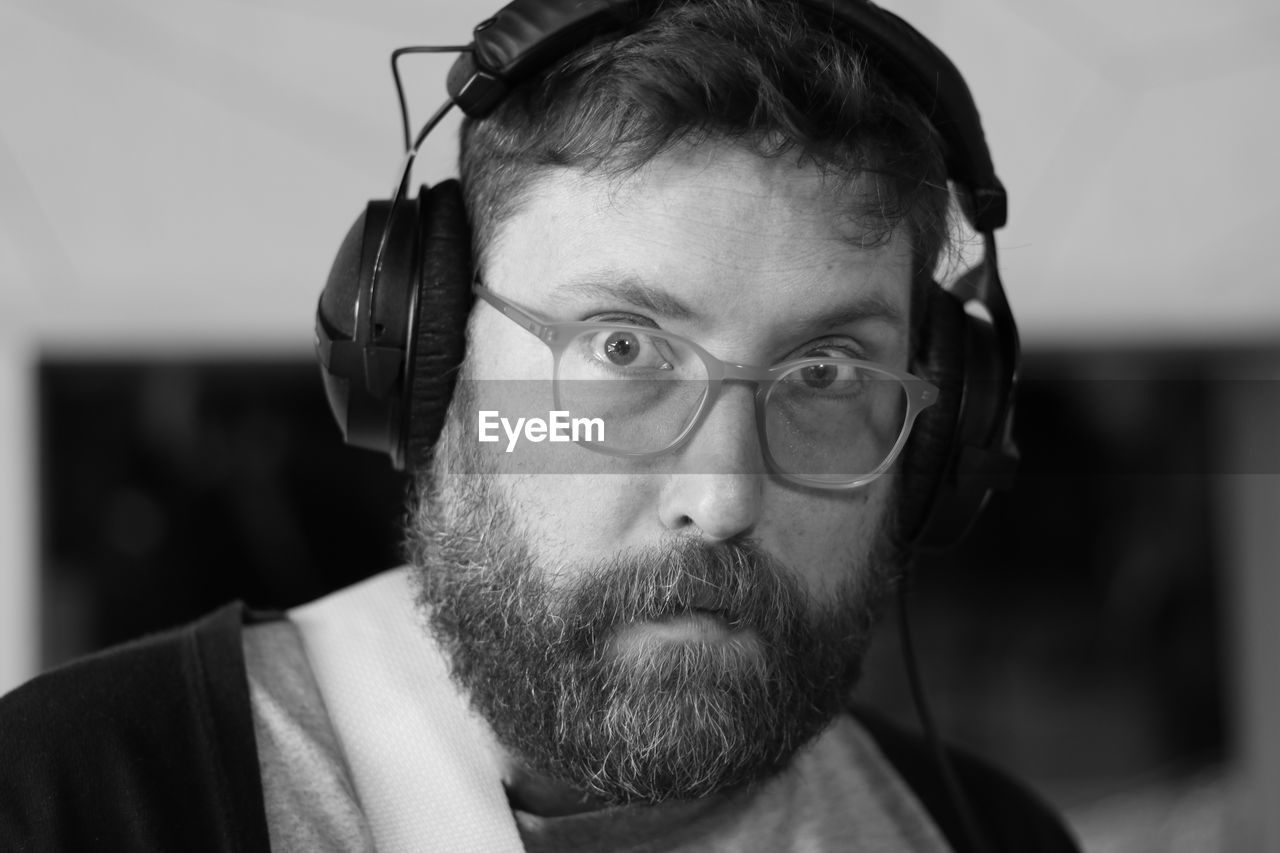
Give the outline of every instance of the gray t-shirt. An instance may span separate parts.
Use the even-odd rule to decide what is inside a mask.
[[[738,853],[816,853],[820,851],[886,851],[914,853],[938,853],[949,849],[920,804],[852,717],[844,715],[794,759],[786,771],[751,788],[695,802],[607,809],[551,819],[517,811],[513,812],[522,841],[528,853],[685,853],[719,851]],[[246,628],[244,644],[272,850],[317,852],[374,850],[373,837],[339,742],[330,724],[297,628],[289,621],[279,621]]]

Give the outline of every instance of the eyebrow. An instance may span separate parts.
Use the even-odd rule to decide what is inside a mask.
[[[674,295],[650,286],[633,275],[625,275],[609,278],[607,272],[569,281],[556,287],[554,295],[561,294],[621,300],[633,306],[665,318],[683,321],[693,321],[698,319],[698,313]]]

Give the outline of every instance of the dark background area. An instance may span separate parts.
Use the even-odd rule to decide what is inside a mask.
[[[1016,491],[996,497],[971,537],[953,554],[923,559],[912,580],[912,621],[920,663],[936,714],[947,736],[1013,769],[1064,805],[1121,790],[1146,775],[1190,773],[1221,761],[1229,750],[1220,596],[1209,488],[1213,389],[1203,357],[1146,351],[1080,354],[1040,352],[1027,359],[1017,426],[1024,458]],[[311,361],[120,359],[45,359],[39,371],[42,664],[48,668],[83,653],[187,621],[235,598],[261,608],[289,608],[400,562],[399,533],[407,481],[380,458],[341,446]],[[862,696],[890,715],[914,725],[894,614],[890,615],[868,664]]]
[[[1187,778],[1220,765],[1230,750],[1224,604],[1226,578],[1215,536],[1212,478],[1222,473],[1212,445],[1218,368],[1212,356],[1144,351],[1129,353],[1037,353],[1026,360],[1015,429],[1022,458],[1015,490],[995,495],[969,537],[954,552],[921,558],[911,585],[911,626],[930,702],[945,736],[1013,769],[1063,805],[1086,803],[1160,780]],[[872,703],[914,722],[895,612],[878,636],[864,688]]]
[[[40,368],[41,573],[43,612],[42,663],[48,667],[82,653],[191,620],[237,598],[262,609],[287,609],[400,563],[399,534],[408,479],[374,456],[345,449],[330,415],[313,361],[155,362],[154,361],[46,361]]]

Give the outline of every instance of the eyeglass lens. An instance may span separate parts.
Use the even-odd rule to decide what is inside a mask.
[[[605,427],[598,448],[627,456],[661,452],[677,442],[698,416],[709,391],[709,369],[701,355],[682,339],[634,327],[586,329],[571,338],[560,352],[556,373],[557,406],[574,417],[599,418]],[[908,406],[907,391],[897,377],[865,364],[844,359],[804,360],[778,377],[765,396],[764,438],[776,465],[787,473],[834,483],[856,479],[874,471],[890,456],[904,427]]]

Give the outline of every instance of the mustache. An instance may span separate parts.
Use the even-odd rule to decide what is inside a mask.
[[[805,597],[794,577],[772,556],[751,539],[711,545],[690,539],[679,539],[655,547],[626,550],[579,573],[572,585],[558,594],[565,633],[591,645],[619,626],[630,622],[655,621],[700,611],[718,614],[733,628],[750,628],[767,637],[775,637],[803,616]]]

